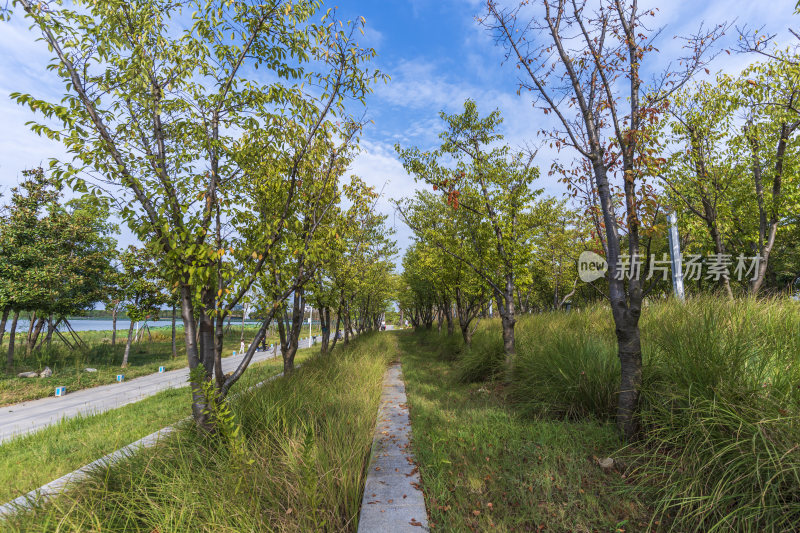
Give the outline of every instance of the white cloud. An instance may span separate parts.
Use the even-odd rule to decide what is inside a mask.
[[[440,109],[447,107],[454,102],[461,102],[469,96],[470,92],[468,87],[447,81],[444,72],[435,64],[422,58],[404,60],[396,66],[384,69],[392,78],[389,84],[379,86],[376,90],[377,97],[392,105],[418,110],[427,108]]]
[[[19,17],[15,16],[12,21],[3,23],[0,33],[0,105],[0,115],[4,119],[0,130],[0,186],[4,189],[15,185],[19,182],[22,170],[29,169],[41,165],[46,165],[48,160],[53,157],[65,158],[66,154],[62,145],[45,137],[40,137],[32,132],[26,122],[42,118],[33,114],[28,108],[17,105],[9,96],[13,92],[29,93],[35,96],[51,99],[58,99],[62,93],[56,76],[46,68],[49,62],[50,55],[43,43],[36,41],[36,36]]]
[[[364,29],[364,34],[358,39],[359,43],[362,47],[369,47],[378,49],[384,40],[383,34],[374,27],[370,25],[370,21],[367,19]]]

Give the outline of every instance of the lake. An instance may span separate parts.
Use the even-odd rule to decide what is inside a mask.
[[[72,318],[70,323],[74,330],[79,332],[84,331],[112,331],[112,320],[108,319],[90,319]],[[159,327],[171,327],[171,319],[163,319],[161,320],[148,320],[147,324],[150,328]],[[130,324],[129,320],[125,319],[117,319],[117,326],[118,333],[121,331],[126,332]],[[17,326],[17,332],[27,332],[28,328],[28,320],[20,319]],[[237,321],[234,319],[231,324],[231,327],[241,327],[241,320]],[[245,324],[249,326],[256,326],[262,322],[253,321],[246,321]],[[182,320],[178,318],[175,325],[179,328],[183,326]],[[11,325],[11,320],[10,318],[5,328],[9,329]],[[62,325],[58,329],[63,332],[67,329]],[[140,327],[143,327],[144,322],[140,322]],[[46,333],[46,325],[42,330]]]

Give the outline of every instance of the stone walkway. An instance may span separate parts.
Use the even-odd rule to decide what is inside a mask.
[[[384,377],[382,397],[378,413],[371,454],[360,512],[358,533],[418,532],[429,530],[423,492],[420,488],[420,476],[411,451],[411,430],[404,384],[400,363],[395,363],[389,367]]]
[[[67,391],[67,395],[60,397],[49,397],[0,407],[0,443],[13,437],[34,432],[62,420],[82,415],[96,414],[142,400],[163,390],[188,386],[189,368],[185,368],[161,373],[157,373],[121,382],[84,389],[73,392]],[[243,354],[222,359],[223,369],[226,373],[235,369],[243,358]],[[269,350],[255,353],[250,364],[276,357],[277,352]]]

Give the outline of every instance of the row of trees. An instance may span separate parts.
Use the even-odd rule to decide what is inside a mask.
[[[375,50],[360,46],[357,40],[365,20],[339,21],[334,10],[321,11],[321,3],[309,0],[229,1],[225,2],[144,0],[78,3],[70,7],[19,0],[17,4],[53,53],[52,71],[61,80],[66,95],[56,102],[25,94],[13,96],[43,119],[32,129],[64,144],[73,161],[53,163],[52,174],[81,192],[106,199],[133,231],[151,259],[156,274],[176,296],[184,328],[187,359],[192,372],[193,414],[200,428],[212,429],[212,402],[222,401],[246,368],[273,320],[284,326],[282,348],[286,370],[291,371],[299,333],[297,318],[307,300],[316,299],[328,318],[332,311],[357,330],[371,327],[387,295],[376,279],[390,271],[388,256],[393,251],[381,218],[371,213],[374,193],[358,180],[344,181],[345,172],[355,152],[364,117],[358,109],[383,74],[368,66]],[[222,343],[226,318],[248,299],[261,316],[261,326],[240,365],[227,376],[221,371]],[[353,289],[353,273],[364,286]],[[285,317],[293,314],[287,331]]]
[[[695,75],[708,69],[715,43],[729,28],[725,23],[682,39],[685,53],[674,70],[659,71],[648,21],[657,14],[634,1],[610,0],[592,3],[557,0],[526,1],[507,8],[488,0],[481,21],[519,71],[519,91],[532,96],[534,106],[551,120],[532,133],[568,157],[556,161],[550,170],[568,185],[570,210],[561,199],[544,198],[533,186],[537,172],[528,153],[511,153],[497,133],[498,112],[482,118],[471,101],[460,115],[441,115],[445,123],[441,147],[433,151],[397,148],[407,170],[434,190],[398,203],[399,210],[418,238],[404,259],[402,306],[415,323],[430,326],[435,312],[449,320],[454,311],[469,343],[469,324],[492,300],[501,318],[507,363],[513,364],[515,318],[519,312],[535,310],[546,299],[559,309],[565,300],[583,301],[600,298],[609,301],[621,364],[617,425],[628,439],[638,432],[636,413],[642,376],[641,344],[638,325],[644,298],[669,294],[669,282],[654,274],[649,256],[661,257],[667,249],[665,213],[678,211],[683,248],[691,254],[713,253],[717,261],[729,261],[738,255],[755,257],[753,274],[735,285],[730,275],[702,276],[692,290],[721,290],[730,297],[737,292],[752,294],[790,289],[800,276],[798,257],[798,120],[797,93],[800,58],[794,50],[769,51],[769,39],[743,30],[738,51],[762,55],[738,77],[721,76],[714,82],[694,82]],[[580,250],[603,252],[609,268],[604,278],[593,284],[576,285],[574,263]],[[645,82],[642,72],[657,73]]]
[[[687,252],[733,255],[743,254],[757,258],[754,274],[741,280],[725,275],[718,282],[720,288],[731,298],[736,291],[754,294],[784,288],[791,289],[800,277],[799,238],[797,214],[800,210],[800,146],[798,142],[800,86],[800,67],[797,55],[779,50],[774,57],[749,65],[739,76],[719,75],[714,82],[701,82],[677,93],[671,101],[667,116],[660,124],[659,137],[663,139],[666,160],[660,162],[660,177],[665,185],[665,201],[679,213],[680,225],[687,238]]]
[[[572,227],[573,212],[566,209],[565,202],[542,196],[542,189],[533,188],[540,172],[533,164],[533,154],[511,153],[497,131],[502,121],[498,111],[481,118],[475,103],[467,100],[463,114],[441,116],[447,128],[441,133],[442,144],[437,150],[425,152],[416,148],[398,149],[405,168],[418,179],[432,184],[433,191],[419,191],[414,197],[398,201],[398,211],[415,233],[416,241],[405,254],[403,279],[405,291],[399,303],[414,326],[431,325],[435,315],[446,320],[448,332],[452,333],[456,320],[466,343],[470,344],[473,319],[486,312],[488,302],[493,302],[502,320],[504,346],[509,363],[514,351],[514,327],[517,313],[550,307],[560,308],[574,289],[576,276],[575,260],[586,237]]]

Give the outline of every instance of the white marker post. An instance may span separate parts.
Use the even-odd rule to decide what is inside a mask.
[[[312,327],[313,307],[311,307],[308,322],[309,326],[309,330],[308,347],[311,348],[312,346],[313,340],[311,334]]]
[[[677,218],[674,212],[670,212],[667,218],[670,225],[668,236],[671,264],[672,281],[675,295],[681,301],[685,301],[685,295],[682,270],[682,260],[677,223]]]

